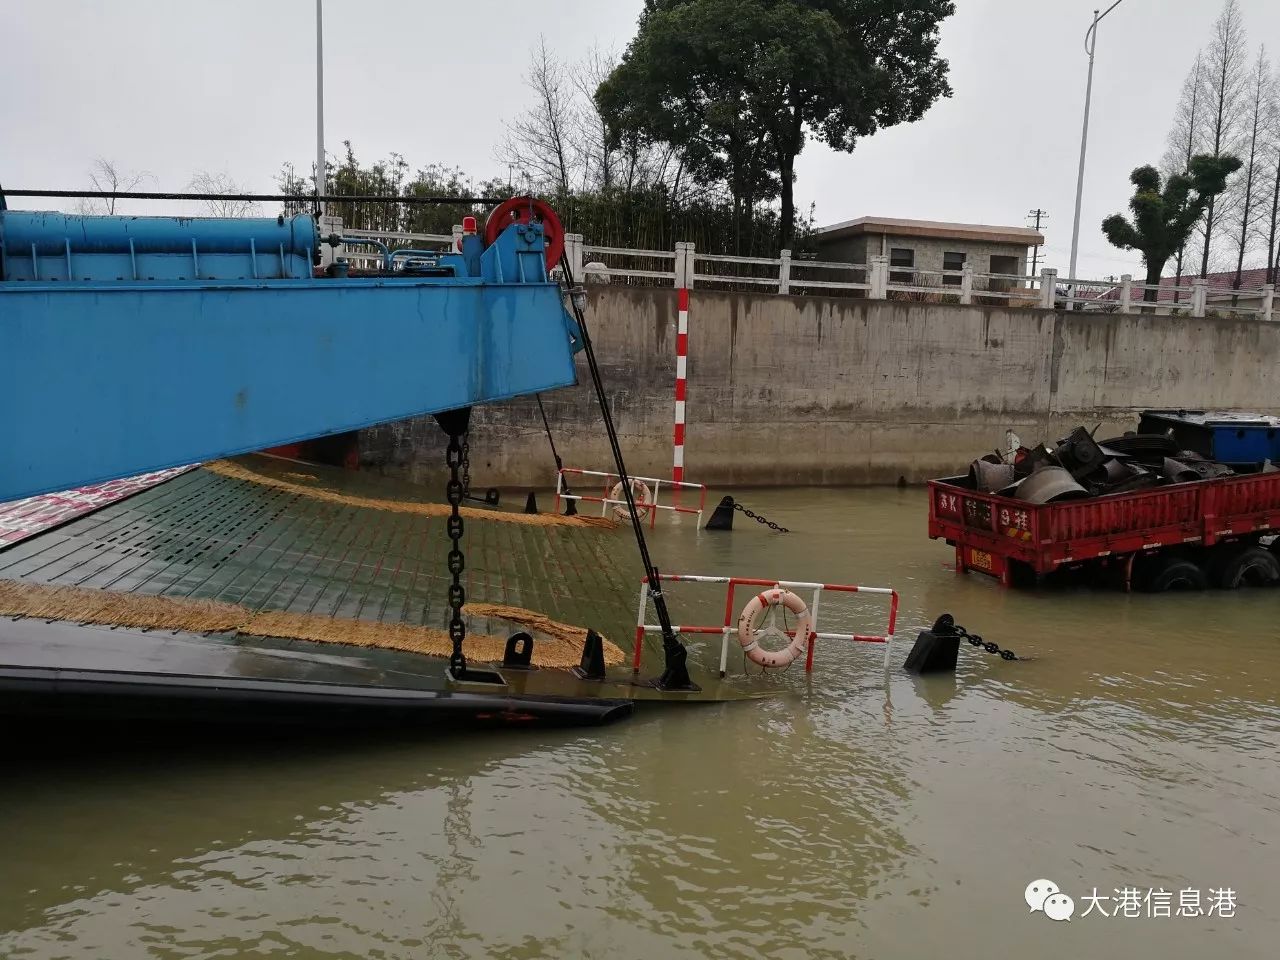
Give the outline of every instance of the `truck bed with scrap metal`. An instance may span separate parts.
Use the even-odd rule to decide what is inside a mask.
[[[1010,497],[976,492],[964,476],[929,481],[929,536],[954,546],[957,572],[978,571],[1001,579],[1008,586],[1023,572],[1045,575],[1085,561],[1137,556],[1145,552],[1178,546],[1212,547],[1220,543],[1280,533],[1280,473],[1273,472],[1178,484],[1130,493],[1038,505]]]

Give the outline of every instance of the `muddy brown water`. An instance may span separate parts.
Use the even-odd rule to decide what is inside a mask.
[[[738,517],[734,533],[715,535],[664,522],[652,541],[664,570],[889,585],[903,594],[899,639],[885,673],[880,648],[820,643],[812,677],[795,668],[768,681],[781,695],[768,701],[644,712],[609,729],[390,740],[74,749],[6,761],[0,793],[0,957],[780,957],[1275,957],[1280,936],[1280,629],[1280,590],[1151,597],[1087,592],[1019,593],[952,572],[950,549],[926,538],[922,490],[744,490],[742,501],[795,531],[783,537]],[[921,680],[900,672],[913,633],[943,610],[1026,659],[1011,663],[964,648],[956,677]],[[1058,923],[1026,906],[1025,887],[1048,878],[1076,901],[1072,920]],[[673,613],[687,622],[723,606],[723,596],[672,588]],[[1127,887],[1143,898],[1138,917],[1114,915]],[[874,628],[874,607],[848,607],[843,613]],[[1234,916],[1222,914],[1223,888],[1233,891]]]

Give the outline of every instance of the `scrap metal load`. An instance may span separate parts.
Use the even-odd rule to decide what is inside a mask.
[[[1278,434],[1276,418],[1228,418],[1221,429],[1203,414],[1145,412],[1138,431],[1096,442],[1092,432],[1081,425],[1054,445],[1019,446],[1008,461],[993,453],[971,463],[968,476],[970,489],[1036,504],[1114,495],[1169,485],[1279,470],[1272,462],[1272,442]],[[1259,459],[1225,462],[1217,451],[1227,446],[1233,455],[1262,454]],[[1224,443],[1217,438],[1224,431],[1237,441],[1257,432],[1258,443]],[[1189,417],[1198,419],[1201,429],[1179,429]]]
[[[1156,410],[1143,413],[1136,431],[1098,442],[1087,428],[1077,428],[1056,444],[1025,447],[1016,443],[1008,461],[997,454],[972,462],[968,474],[930,481],[929,535],[955,547],[957,571],[979,571],[999,578],[1005,585],[1029,585],[1066,570],[1087,575],[1092,582],[1156,591],[1179,588],[1223,587],[1280,582],[1280,468],[1280,418],[1232,413]]]

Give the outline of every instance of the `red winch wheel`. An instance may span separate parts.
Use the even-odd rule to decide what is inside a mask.
[[[517,196],[505,201],[491,212],[485,224],[484,237],[486,246],[493,244],[502,230],[513,223],[523,223],[536,222],[542,225],[545,237],[545,253],[547,269],[551,271],[559,262],[564,250],[564,231],[558,216],[549,204],[541,200],[526,196]]]

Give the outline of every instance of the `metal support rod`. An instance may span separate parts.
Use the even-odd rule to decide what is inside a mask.
[[[538,392],[535,396],[551,451],[556,467],[558,473],[563,469],[562,460],[557,451],[554,442],[540,394]],[[567,491],[568,487],[566,482],[565,488]]]
[[[1089,56],[1089,60],[1076,193],[1075,198],[1073,228],[1069,269],[1071,283],[1070,290],[1069,309],[1075,309],[1077,264],[1083,187],[1091,100],[1091,92],[1098,23],[1123,0],[1116,0],[1103,12],[1094,11],[1094,18],[1085,38],[1085,48]]]
[[[319,214],[323,215],[325,211],[321,198],[327,189],[327,177],[324,141],[323,59],[323,21],[322,0],[316,0],[316,77],[317,91],[316,95],[317,125],[316,185],[315,191]]]
[[[334,246],[346,245],[365,244],[378,247],[382,255],[383,269],[388,271],[392,269],[393,255],[389,247],[385,242],[372,238],[346,237],[338,237],[338,243]]]
[[[507,198],[456,196],[407,196],[354,194],[350,195],[324,195],[317,197],[295,194],[265,194],[239,193],[235,194],[217,194],[220,200],[267,202],[273,201],[292,202],[314,199],[321,202],[386,202],[390,203],[442,205],[446,204],[496,206],[505,202]],[[6,197],[118,199],[209,201],[209,194],[174,192],[61,190],[45,189],[14,189],[4,188],[3,193]]]
[[[666,606],[658,571],[651,559],[631,487],[631,481],[627,472],[584,314],[573,293],[575,282],[567,256],[562,252],[561,267],[571,292],[570,301],[575,318],[581,331],[583,346],[626,505],[663,637],[664,672],[654,684],[661,690],[696,690],[687,671],[687,650],[676,635]]]

